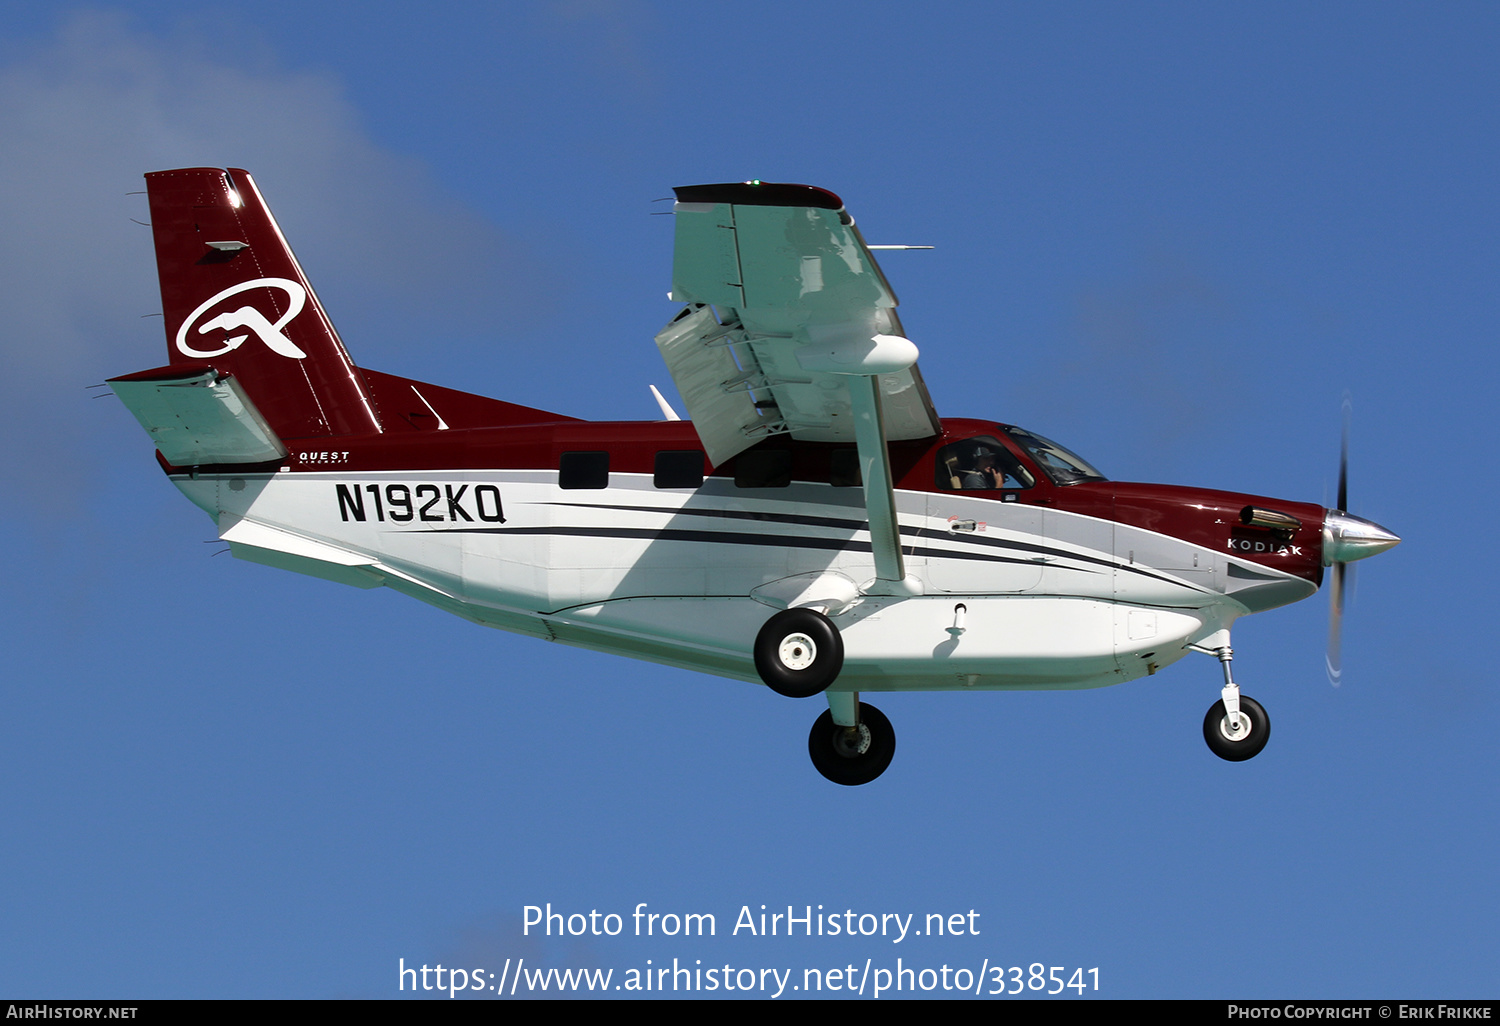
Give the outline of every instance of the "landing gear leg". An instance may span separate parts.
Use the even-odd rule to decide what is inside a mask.
[[[888,767],[894,754],[895,736],[889,720],[875,707],[859,702],[857,692],[829,692],[827,696],[830,707],[815,722],[809,736],[809,753],[815,768],[830,781],[847,786],[855,786],[873,781]]]
[[[1217,650],[1216,654],[1221,663],[1225,682],[1221,695],[1221,700],[1226,712],[1226,726],[1231,734],[1237,736],[1248,729],[1248,725],[1243,722],[1240,713],[1240,691],[1232,677],[1231,664],[1233,655],[1232,649],[1227,645]]]
[[[1231,663],[1233,654],[1226,633],[1222,637],[1226,644],[1213,648],[1194,648],[1216,656],[1221,663],[1225,681],[1221,699],[1211,707],[1205,718],[1203,730],[1206,743],[1213,753],[1228,761],[1245,761],[1260,753],[1269,739],[1270,727],[1268,717],[1263,707],[1253,699],[1242,695],[1232,676]]]

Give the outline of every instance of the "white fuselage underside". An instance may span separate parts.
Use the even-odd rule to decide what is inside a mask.
[[[329,472],[173,476],[183,493],[213,515],[235,556],[363,587],[385,585],[485,625],[742,680],[756,681],[750,646],[762,624],[781,604],[815,604],[826,611],[844,638],[845,662],[835,690],[1052,689],[1099,687],[1143,676],[1182,657],[1189,646],[1248,612],[1304,598],[1316,589],[1311,582],[1156,533],[1070,512],[949,493],[896,492],[906,571],[922,583],[923,594],[904,598],[864,594],[875,573],[861,490],[814,484],[744,490],[716,477],[696,489],[655,489],[650,475],[614,473],[606,489],[560,489],[556,472],[538,471]]]

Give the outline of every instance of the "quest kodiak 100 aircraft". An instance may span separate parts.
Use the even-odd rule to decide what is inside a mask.
[[[1232,681],[1230,631],[1236,618],[1311,596],[1331,565],[1337,590],[1345,564],[1394,546],[1397,536],[1349,513],[1341,474],[1339,509],[1197,488],[1112,482],[1063,446],[1011,424],[938,418],[895,310],[898,301],[839,197],[815,187],[754,182],[677,188],[672,297],[684,306],[655,338],[691,419],[615,423],[590,422],[355,366],[249,174],[240,169],[188,168],[146,175],[170,363],[109,382],[154,440],[161,469],[213,519],[234,556],[368,589],[383,585],[488,626],[754,683],[792,697],[826,696],[808,743],[815,768],[838,784],[865,784],[887,768],[896,744],[890,722],[859,693],[900,690],[1090,689],[1146,676],[1196,650],[1219,658],[1225,686],[1203,723],[1208,747],[1227,760],[1250,759],[1267,743],[1269,719]]]

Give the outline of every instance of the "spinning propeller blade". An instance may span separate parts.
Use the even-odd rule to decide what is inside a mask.
[[[1347,563],[1334,564],[1330,592],[1329,634],[1325,661],[1329,682],[1335,688],[1340,687],[1342,674],[1341,661],[1342,635]],[[1352,404],[1350,397],[1346,392],[1342,404],[1342,429],[1336,509],[1347,512],[1348,506],[1347,474],[1351,411]]]
[[[1400,537],[1379,525],[1348,513],[1348,461],[1351,402],[1346,394],[1343,404],[1343,425],[1337,498],[1338,507],[1326,512],[1323,535],[1323,563],[1333,568],[1330,586],[1330,626],[1326,665],[1330,683],[1336,688],[1341,684],[1341,640],[1344,608],[1353,580],[1348,563],[1384,552],[1399,543]]]
[[[1330,613],[1328,647],[1325,659],[1328,678],[1331,685],[1336,688],[1341,685],[1341,642],[1344,606],[1344,596],[1346,564],[1337,564],[1333,569],[1333,575],[1330,587]]]
[[[1348,512],[1348,495],[1347,478],[1348,458],[1352,404],[1350,397],[1346,393],[1342,403],[1342,423],[1341,448],[1337,497],[1337,510]]]

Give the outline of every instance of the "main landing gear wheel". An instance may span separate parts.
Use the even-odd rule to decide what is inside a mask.
[[[772,690],[787,697],[804,698],[822,693],[837,677],[842,668],[844,652],[842,640],[837,629],[827,617],[813,610],[800,608],[781,611],[770,618],[759,631],[754,646],[754,663],[761,678]]]
[[[1268,717],[1263,707],[1253,699],[1241,695],[1239,699],[1241,721],[1237,730],[1230,726],[1224,700],[1217,701],[1209,710],[1205,718],[1203,729],[1205,741],[1214,754],[1228,761],[1243,761],[1252,758],[1263,750],[1269,738],[1270,726]]]
[[[834,723],[831,711],[825,711],[815,722],[809,736],[809,752],[815,768],[827,779],[841,785],[856,786],[875,780],[889,765],[894,755],[895,735],[889,720],[875,707],[860,702],[859,709],[859,726],[850,728]]]

